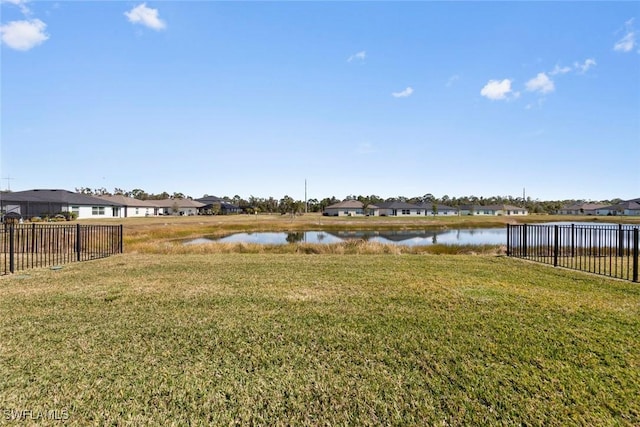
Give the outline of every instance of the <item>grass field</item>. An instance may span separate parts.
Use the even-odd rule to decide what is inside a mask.
[[[253,253],[175,254],[161,255],[127,253],[106,259],[67,265],[59,270],[40,269],[0,278],[0,377],[0,423],[16,421],[57,425],[63,417],[68,425],[589,425],[640,425],[640,285],[537,265],[500,256],[434,255],[318,255]]]

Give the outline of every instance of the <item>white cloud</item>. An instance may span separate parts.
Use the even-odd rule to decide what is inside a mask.
[[[447,80],[446,87],[451,87],[456,81],[460,79],[460,76],[456,74],[457,75],[453,75]]]
[[[396,98],[403,98],[408,97],[412,95],[414,91],[413,88],[409,87],[407,87],[407,88],[400,92],[396,92],[392,93],[392,96]]]
[[[583,61],[585,62],[581,64],[575,61],[574,65],[575,69],[582,73],[586,73],[589,69],[596,65],[596,61],[594,59],[590,58]]]
[[[155,30],[162,30],[166,28],[166,23],[159,18],[157,9],[148,8],[145,2],[127,12],[124,13],[125,15],[131,23],[144,25]]]
[[[489,99],[494,100],[503,100],[508,99],[510,94],[514,97],[516,97],[520,94],[513,92],[511,87],[512,81],[509,79],[505,79],[501,81],[495,80],[490,80],[480,91],[481,95]]]
[[[615,51],[623,52],[627,52],[632,51],[636,44],[635,36],[635,32],[630,31],[621,39],[615,43],[614,48]]]
[[[49,37],[45,32],[46,24],[37,18],[32,20],[12,21],[5,25],[0,26],[1,41],[13,49],[26,51],[46,41]]]
[[[347,60],[348,62],[359,61],[364,61],[366,57],[366,51],[360,51],[350,56]]]
[[[525,86],[528,91],[535,92],[539,92],[543,94],[549,93],[555,90],[554,82],[543,72],[541,72],[535,77],[526,82]]]
[[[551,72],[549,72],[549,75],[553,75],[564,74],[568,73],[573,70],[572,69],[571,67],[567,66],[562,67],[558,65],[557,64]]]
[[[619,40],[614,44],[614,50],[621,52],[629,52],[633,50],[637,44],[636,39],[636,32],[633,27],[634,19],[633,18],[625,22],[625,28],[626,34]]]
[[[9,3],[18,6],[23,14],[26,15],[30,15],[31,13],[30,9],[25,4],[29,1],[27,0],[0,0],[0,3]]]

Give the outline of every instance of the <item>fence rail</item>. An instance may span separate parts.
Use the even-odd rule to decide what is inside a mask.
[[[31,268],[44,267],[101,258],[123,252],[123,232],[122,225],[86,225],[74,224],[70,225],[40,224],[4,224],[0,229],[0,274],[7,274]]]
[[[521,225],[507,225],[507,255],[562,267],[638,282],[639,256],[639,230],[638,226],[618,225],[576,226],[575,224],[567,225],[541,225],[523,224]]]

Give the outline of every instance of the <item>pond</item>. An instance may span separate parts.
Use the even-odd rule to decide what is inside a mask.
[[[340,243],[350,240],[363,240],[380,243],[413,246],[421,246],[437,244],[462,245],[481,245],[486,244],[497,245],[506,244],[506,229],[498,228],[486,229],[427,230],[396,230],[374,231],[313,231],[236,233],[216,238],[206,237],[190,240],[184,244],[221,243],[244,243],[267,244],[307,243],[324,244]]]
[[[248,243],[277,245],[300,242],[304,243],[325,244],[338,243],[356,239],[387,244],[414,246],[425,246],[437,244],[456,245],[501,245],[506,244],[507,236],[506,227],[493,228],[440,229],[418,230],[347,231],[313,231],[236,233],[218,237],[203,237],[187,241],[185,244],[223,243]],[[617,224],[573,223],[582,226],[617,227]],[[546,223],[546,225],[566,225],[571,223]]]

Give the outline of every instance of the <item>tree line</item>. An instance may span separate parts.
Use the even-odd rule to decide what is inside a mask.
[[[271,197],[265,198],[250,196],[247,200],[238,195],[218,197],[226,202],[239,207],[245,213],[285,213],[297,214],[307,212],[322,212],[326,207],[344,200],[356,200],[362,202],[365,207],[385,202],[399,201],[414,204],[431,206],[436,205],[444,205],[456,208],[465,205],[474,205],[483,206],[507,204],[527,209],[530,213],[539,214],[553,214],[565,206],[588,202],[580,199],[570,199],[550,201],[543,201],[536,199],[507,196],[478,197],[473,195],[458,197],[450,197],[446,195],[439,198],[430,193],[421,196],[409,197],[402,196],[383,198],[376,195],[349,195],[344,199],[339,199],[334,196],[321,199],[311,198],[306,201],[294,199],[287,195],[279,199]],[[116,187],[111,193],[105,188],[93,189],[86,187],[76,188],[76,192],[89,195],[121,195],[143,200],[194,199],[180,192],[169,193],[165,192],[155,194],[147,192],[141,189],[125,190]],[[621,199],[611,199],[613,200],[587,201],[592,203],[613,204],[619,203]],[[210,196],[206,194],[202,197]]]

